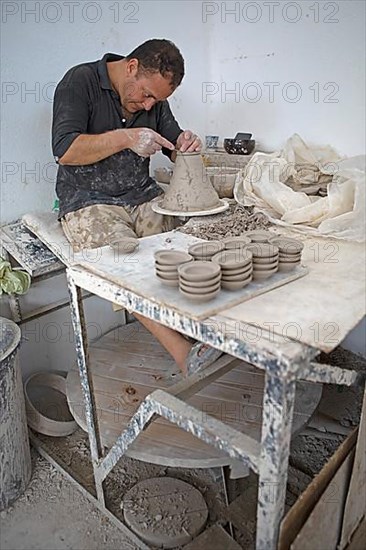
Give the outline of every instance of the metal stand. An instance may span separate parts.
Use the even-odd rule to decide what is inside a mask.
[[[257,550],[275,550],[284,507],[290,439],[294,404],[296,379],[350,385],[357,381],[357,373],[328,365],[312,363],[318,351],[295,342],[287,347],[288,356],[284,352],[285,340],[269,335],[268,339],[242,339],[242,333],[247,335],[254,328],[244,324],[246,331],[230,331],[230,320],[225,321],[225,330],[219,327],[216,319],[214,331],[205,321],[196,321],[167,308],[158,309],[151,302],[82,269],[75,267],[67,270],[73,326],[75,332],[79,371],[83,390],[87,423],[98,499],[101,506],[105,507],[103,481],[139,434],[159,415],[248,466],[259,475],[259,486],[257,512]],[[234,366],[233,357],[223,357],[203,373],[189,377],[172,388],[170,392],[157,390],[147,396],[131,419],[128,426],[104,457],[98,427],[92,381],[90,374],[85,322],[81,297],[81,288],[140,313],[145,316],[204,342],[266,371],[266,381],[263,402],[263,420],[261,442],[235,430],[222,422],[202,413],[182,400],[193,394]]]

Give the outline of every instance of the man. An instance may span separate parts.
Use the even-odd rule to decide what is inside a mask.
[[[54,99],[52,142],[54,156],[59,165],[56,186],[60,207],[60,219],[64,231],[75,251],[102,246],[117,241],[132,244],[139,238],[172,229],[171,219],[154,212],[150,203],[163,192],[149,174],[149,157],[160,150],[174,162],[176,149],[182,152],[200,151],[201,147],[200,139],[190,130],[182,131],[171,112],[167,99],[181,83],[184,75],[184,61],[178,49],[171,41],[152,39],[139,46],[126,57],[108,53],[100,61],[79,65],[70,69],[57,86]],[[139,315],[134,316],[161,342],[185,374],[209,365],[220,355],[219,351],[199,343],[193,346],[181,334]]]

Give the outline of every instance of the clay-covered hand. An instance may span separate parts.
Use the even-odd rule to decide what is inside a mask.
[[[177,140],[176,145],[176,149],[182,152],[182,153],[187,152],[191,152],[200,151],[202,147],[202,143],[199,137],[190,130],[186,130],[180,134]]]
[[[152,155],[161,150],[163,146],[171,150],[174,150],[174,145],[152,129],[148,128],[131,128],[122,130],[126,135],[128,139],[127,140],[128,148],[132,150],[141,157],[147,157]]]

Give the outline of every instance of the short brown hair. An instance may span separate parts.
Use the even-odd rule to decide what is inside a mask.
[[[143,70],[147,72],[159,72],[165,78],[169,78],[172,87],[175,88],[179,86],[184,76],[184,60],[178,48],[171,41],[164,39],[151,39],[138,46],[130,54],[126,56],[126,60],[137,59]]]

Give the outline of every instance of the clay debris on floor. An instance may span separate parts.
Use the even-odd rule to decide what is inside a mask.
[[[64,479],[62,475],[33,451],[33,477],[25,494],[11,507],[1,514],[1,550],[66,549],[119,549],[128,550],[136,548],[124,535],[79,492],[76,486]],[[202,469],[187,469],[158,466],[123,457],[106,480],[106,501],[109,508],[118,518],[123,519],[123,509],[122,500],[127,491],[139,481],[162,476],[174,477],[190,483],[200,491],[208,507],[209,515],[205,532],[218,530],[225,537],[220,529],[232,523],[237,543],[247,550],[254,548],[257,479],[254,474],[231,483],[229,488],[230,506],[226,505],[221,478],[221,468]],[[292,441],[286,499],[286,511],[292,505],[336,450],[347,435],[328,434],[323,426],[319,425],[319,431],[313,431],[310,436],[306,429]],[[79,429],[73,435],[63,438],[38,437],[48,444],[49,454],[54,454],[73,472],[81,479],[84,486],[90,493],[95,494],[87,433]],[[358,424],[363,394],[362,387],[347,387],[324,385],[322,398],[318,408],[323,414],[332,416],[349,431]],[[366,372],[366,361],[358,356],[339,347],[329,355],[322,355],[320,359],[331,364]]]
[[[178,229],[180,231],[198,238],[209,240],[216,240],[228,237],[241,235],[245,231],[260,229],[267,229],[270,223],[266,217],[260,213],[254,213],[253,207],[245,207],[233,201],[229,208],[226,212],[212,216],[192,218],[183,226]]]

